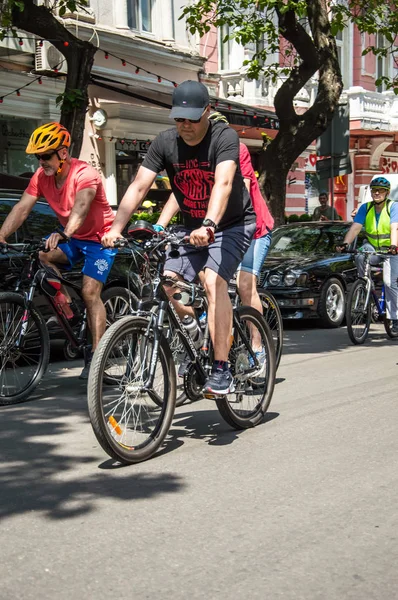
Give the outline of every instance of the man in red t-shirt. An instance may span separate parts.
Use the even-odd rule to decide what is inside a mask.
[[[114,218],[113,212],[107,200],[100,176],[94,168],[82,161],[70,157],[68,150],[72,141],[69,132],[59,123],[53,122],[40,126],[32,134],[25,152],[35,155],[40,164],[20,200],[8,215],[0,230],[0,243],[5,243],[7,238],[19,228],[28,216],[39,198],[44,197],[55,212],[63,228],[63,232],[52,232],[47,239],[46,246],[49,252],[40,254],[40,259],[43,264],[58,270],[56,265],[62,264],[72,266],[79,260],[84,257],[82,294],[87,308],[87,317],[92,336],[92,352],[86,354],[86,364],[79,378],[87,380],[93,352],[105,330],[106,322],[106,311],[101,298],[101,291],[111,269],[116,251],[112,249],[103,249],[98,240],[110,229]],[[70,303],[70,298],[66,292],[63,301]],[[68,307],[65,311],[67,316],[73,314]]]

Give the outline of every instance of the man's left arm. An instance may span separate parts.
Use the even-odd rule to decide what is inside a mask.
[[[218,225],[227,207],[237,166],[235,162],[231,160],[227,160],[217,164],[215,171],[215,182],[211,194],[205,219],[209,219]],[[207,231],[207,227],[203,226],[192,232],[190,238],[191,243],[198,246],[207,246],[209,243],[209,237]]]

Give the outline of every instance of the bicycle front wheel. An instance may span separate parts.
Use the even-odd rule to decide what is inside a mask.
[[[114,323],[105,333],[96,350],[92,361],[88,383],[88,404],[90,420],[95,434],[101,446],[110,457],[127,464],[134,464],[152,457],[162,443],[168,432],[174,415],[176,394],[176,381],[175,370],[170,349],[164,337],[160,338],[157,357],[153,357],[154,347],[153,329],[149,327],[149,320],[141,317],[129,316]],[[148,385],[149,370],[152,360],[156,360],[155,378],[152,386]]]
[[[274,345],[271,332],[263,316],[256,310],[246,305],[235,309],[234,332],[229,358],[232,373],[234,377],[235,391],[222,398],[216,399],[217,407],[225,421],[236,429],[244,429],[255,426],[261,422],[270,404],[274,390],[276,366]],[[265,356],[259,371],[253,371],[252,340],[255,336],[260,339]]]
[[[32,307],[26,312],[24,298],[18,293],[0,293],[0,405],[10,405],[19,403],[27,399],[40,382],[48,366],[50,349],[49,335],[43,318],[37,310]]]
[[[352,286],[348,295],[347,302],[346,318],[348,334],[352,342],[356,345],[364,343],[368,335],[371,321],[371,304],[369,301],[366,305],[366,285],[364,280],[358,279]]]
[[[259,295],[262,305],[264,318],[270,329],[273,338],[275,349],[276,369],[278,369],[283,349],[283,324],[281,312],[275,298],[268,292],[258,290]]]

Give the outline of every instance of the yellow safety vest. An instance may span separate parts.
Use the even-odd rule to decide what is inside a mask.
[[[393,201],[388,198],[381,212],[379,218],[378,223],[376,223],[376,214],[374,202],[368,202],[369,206],[367,210],[365,221],[365,231],[368,241],[375,249],[379,249],[389,247],[391,243],[390,203]]]

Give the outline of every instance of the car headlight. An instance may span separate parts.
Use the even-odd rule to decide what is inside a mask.
[[[294,272],[289,272],[285,275],[284,280],[284,284],[288,286],[292,286],[296,282],[297,276]]]
[[[280,285],[282,280],[282,275],[279,273],[274,274],[270,275],[268,281],[270,285],[276,286]]]
[[[298,272],[293,271],[289,271],[284,277],[284,284],[287,286],[292,286],[295,284],[298,286],[304,286],[307,280],[307,273]]]

